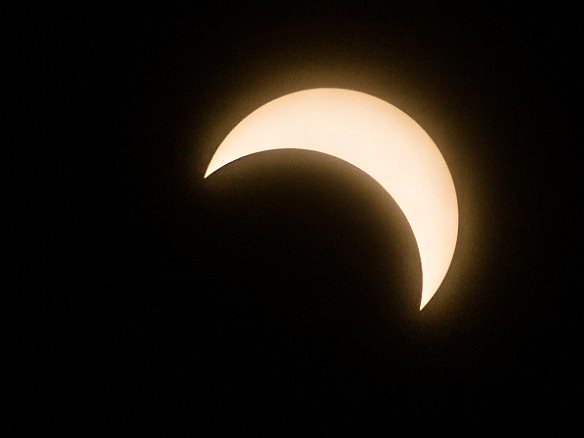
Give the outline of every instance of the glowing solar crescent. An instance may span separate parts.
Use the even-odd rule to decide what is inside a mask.
[[[422,271],[421,309],[429,302],[440,286],[448,270],[454,253],[458,231],[458,209],[456,193],[451,174],[438,148],[426,132],[409,116],[391,104],[367,94],[344,89],[322,88],[296,92],[276,99],[262,106],[244,119],[229,133],[213,155],[205,174],[205,178],[223,166],[242,157],[259,152],[278,149],[301,149],[325,153],[350,163],[368,174],[390,194],[402,210],[411,227],[419,249]]]

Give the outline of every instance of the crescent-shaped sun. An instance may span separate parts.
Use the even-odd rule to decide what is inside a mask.
[[[429,302],[440,286],[449,268],[453,256],[458,234],[458,208],[455,187],[447,165],[436,145],[426,132],[408,115],[394,106],[374,96],[351,90],[327,88],[300,91],[280,97],[262,106],[244,119],[230,132],[213,155],[205,174],[205,178],[230,162],[257,152],[279,149],[302,149],[325,153],[350,163],[368,174],[384,188],[401,208],[410,225],[418,246],[422,269],[422,288],[420,310]]]

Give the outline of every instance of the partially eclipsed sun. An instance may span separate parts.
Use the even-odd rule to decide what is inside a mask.
[[[419,249],[422,269],[422,288],[420,310],[429,302],[440,286],[448,270],[454,253],[458,230],[458,209],[455,189],[450,172],[438,148],[426,132],[409,116],[391,104],[367,94],[343,89],[323,88],[296,92],[276,99],[264,105],[242,120],[228,135],[215,152],[205,173],[205,178],[228,163],[253,153],[278,149],[304,149],[328,154],[352,164],[368,174],[390,194],[402,210],[411,227]]]

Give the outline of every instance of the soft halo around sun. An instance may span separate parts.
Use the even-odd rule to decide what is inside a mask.
[[[368,174],[390,194],[402,210],[411,227],[418,246],[422,268],[422,288],[420,310],[429,302],[440,286],[449,268],[455,249],[458,231],[458,206],[454,183],[445,161],[432,139],[411,117],[391,104],[368,94],[344,89],[320,88],[296,92],[276,99],[264,105],[242,120],[227,136],[213,155],[205,174],[205,178],[227,164],[242,157],[259,152],[278,149],[301,149],[325,153],[350,163]]]

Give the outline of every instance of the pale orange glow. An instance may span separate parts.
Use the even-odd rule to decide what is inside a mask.
[[[212,158],[205,174],[205,178],[223,166],[242,157],[258,152],[277,149],[303,149],[325,153],[350,163],[370,175],[391,195],[402,210],[411,227],[419,249],[422,268],[422,288],[420,310],[429,302],[440,286],[448,270],[454,253],[458,230],[458,209],[455,188],[448,168],[438,148],[426,132],[409,116],[391,104],[370,95],[350,90],[322,88],[302,91],[283,96],[264,105],[248,116],[233,129],[221,144]]]

